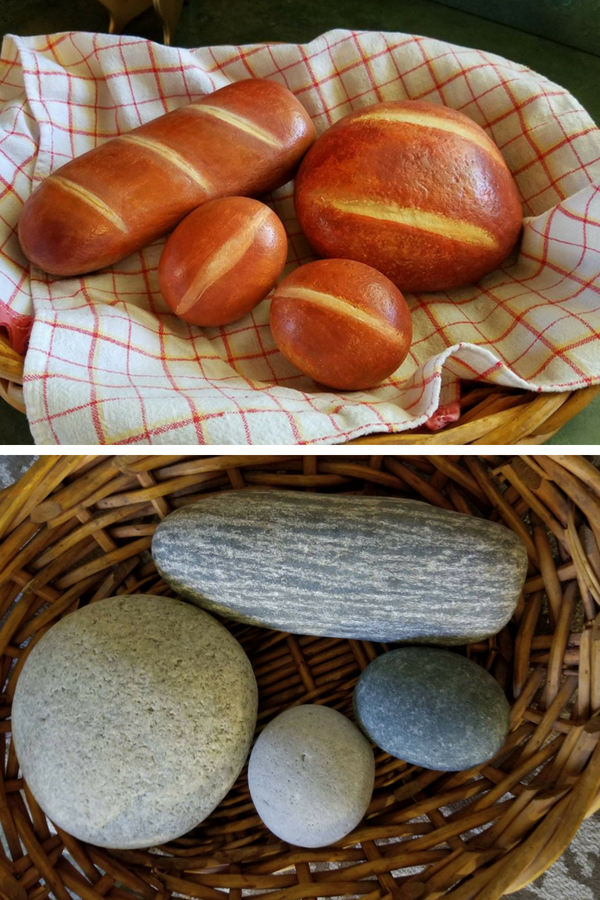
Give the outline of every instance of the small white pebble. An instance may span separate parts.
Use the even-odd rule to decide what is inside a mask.
[[[363,818],[371,799],[374,785],[375,765],[370,744],[351,721],[334,709],[318,705],[304,705],[287,710],[274,719],[262,732],[251,754],[248,774],[250,792],[258,813],[265,824],[275,835],[291,844],[304,847],[320,847],[336,842],[351,832]]]

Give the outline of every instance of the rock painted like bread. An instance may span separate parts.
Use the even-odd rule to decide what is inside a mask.
[[[409,350],[412,334],[410,311],[401,293],[388,278],[369,266],[348,259],[330,259],[309,263],[297,269],[284,279],[275,291],[271,305],[270,322],[275,341],[283,355],[296,367],[319,383],[339,390],[358,390],[373,387],[395,372],[404,360]]]
[[[519,235],[523,214],[514,180],[497,146],[476,123],[462,113],[442,105],[419,101],[392,101],[369,106],[340,120],[317,140],[301,164],[295,187],[295,205],[300,224],[313,247],[321,256],[350,258],[369,264],[388,276],[402,290],[413,292],[444,290],[474,282],[501,265],[511,251]]]
[[[210,201],[192,212],[179,224],[168,240],[161,256],[158,274],[161,291],[166,302],[181,319],[199,326],[222,326],[238,320],[252,310],[270,291],[284,267],[287,255],[287,239],[284,225],[270,208],[256,200],[244,197],[229,197]]]
[[[66,276],[83,274],[112,264],[171,230],[191,210],[210,199],[230,195],[252,195],[265,193],[287,182],[316,135],[308,113],[290,91],[276,81],[249,79],[234,83],[107,142],[66,164],[45,179],[26,202],[19,221],[19,238],[23,251],[30,261],[48,273]]]

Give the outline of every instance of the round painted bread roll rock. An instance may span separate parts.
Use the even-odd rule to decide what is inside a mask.
[[[320,256],[352,258],[377,268],[404,291],[437,291],[472,283],[498,267],[507,258],[519,235],[523,217],[515,182],[497,146],[475,122],[451,108],[422,101],[391,101],[367,107],[340,120],[318,139],[302,162],[295,184],[295,207],[301,226],[313,248]]]
[[[289,709],[278,716],[266,726],[255,744],[249,762],[248,777],[251,796],[259,815],[265,824],[275,835],[293,845],[304,847],[320,847],[340,840],[356,827],[366,813],[373,792],[375,768],[372,750],[368,742],[352,722],[336,710],[318,705],[307,705]]]
[[[251,665],[239,643],[211,616],[178,600],[150,595],[132,595],[106,599],[86,606],[62,619],[35,645],[22,670],[15,691],[12,720],[15,745],[23,776],[37,801],[48,817],[65,831],[92,844],[114,848],[150,847],[177,838],[199,823],[214,809],[235,782],[249,751],[257,716],[257,688]]]
[[[361,675],[354,691],[354,711],[359,725],[373,742],[390,754],[412,764],[435,770],[453,771],[471,768],[485,762],[501,750],[510,729],[510,708],[502,689],[491,675],[469,659],[442,649],[418,647],[406,647],[385,653],[374,660]]]
[[[408,353],[412,336],[410,311],[401,293],[388,278],[369,266],[346,258],[315,261],[300,267],[287,276],[276,289],[271,303],[270,322],[274,339],[282,354],[301,371],[323,385],[340,390],[358,390],[371,388],[390,376],[401,365]]]
[[[158,273],[160,288],[166,302],[179,317],[192,324],[203,326],[219,326],[229,324],[250,312],[270,291],[284,267],[287,255],[287,239],[284,225],[270,208],[256,200],[244,197],[229,197],[208,202],[189,214],[178,226],[169,238],[161,256]]]

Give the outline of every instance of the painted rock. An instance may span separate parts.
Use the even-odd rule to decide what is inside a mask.
[[[487,761],[501,749],[509,732],[510,708],[504,693],[491,675],[471,660],[441,649],[424,647],[405,647],[384,654],[373,661],[361,675],[354,692],[354,708],[357,721],[372,741],[391,755],[425,768],[447,771],[467,769]]]
[[[316,260],[297,268],[278,285],[273,295],[270,310],[270,324],[274,340],[282,354],[302,372],[321,384],[344,391],[369,389],[397,371],[409,352],[412,335],[411,314],[404,297],[391,281],[370,266],[348,259]]]
[[[439,103],[406,99],[383,102],[361,108],[337,121],[320,136],[304,158],[295,180],[294,204],[300,227],[319,256],[352,259],[368,264],[387,276],[403,291],[444,291],[476,281],[502,264],[516,243],[522,226],[522,211],[518,189],[499,149],[483,129],[464,113]]]
[[[38,803],[50,819],[70,834],[96,845],[114,848],[136,848],[156,845],[182,835],[205,818],[232,787],[246,759],[256,723],[257,689],[251,665],[239,643],[211,616],[178,600],[150,595],[132,595],[107,599],[87,606],[63,618],[41,639],[26,661],[16,687],[12,717],[14,740],[23,775]]]
[[[257,200],[245,197],[224,197],[204,203],[188,215],[168,238],[160,259],[158,278],[163,297],[172,310],[185,321],[200,326],[223,326],[242,318],[267,296],[285,265],[287,254],[287,238],[284,225],[271,209]]]
[[[162,576],[182,597],[232,619],[296,633],[382,641],[408,640],[447,643],[472,642],[497,633],[511,618],[524,583],[527,566],[526,549],[511,530],[496,523],[409,500],[390,498],[261,490],[219,493],[172,513],[157,527],[152,546],[153,557]]]
[[[250,758],[248,774],[250,793],[258,813],[265,824],[275,835],[291,844],[304,847],[319,847],[338,841],[352,831],[364,816],[372,797],[375,771],[373,753],[368,742],[352,722],[334,709],[317,705],[307,705],[286,710],[266,726],[255,745]]]

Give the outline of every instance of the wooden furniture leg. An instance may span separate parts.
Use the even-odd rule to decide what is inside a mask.
[[[161,20],[163,27],[163,37],[165,45],[171,45],[173,36],[178,22],[183,4],[183,0],[153,0],[154,8]]]
[[[109,34],[120,34],[127,25],[131,21],[147,9],[152,5],[152,0],[99,0],[100,3],[108,9],[110,15]]]
[[[129,23],[152,5],[161,21],[163,29],[163,39],[166,46],[171,44],[180,15],[184,0],[99,0],[108,10],[110,15],[109,34],[120,34]]]

